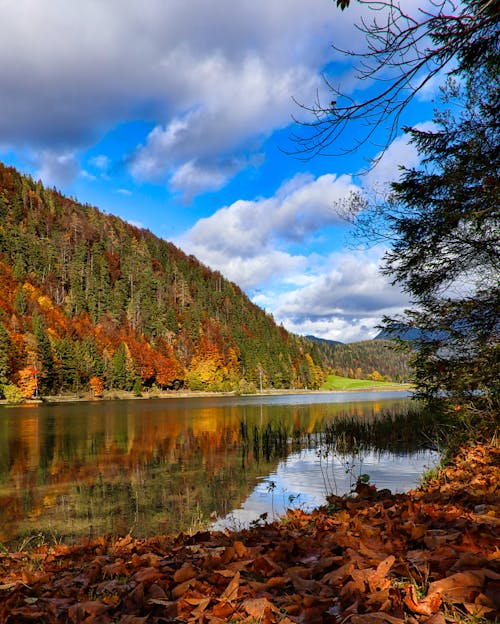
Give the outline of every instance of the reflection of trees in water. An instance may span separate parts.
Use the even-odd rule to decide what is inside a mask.
[[[242,451],[248,455],[250,448],[253,452],[252,458],[258,460],[262,457],[267,460],[284,458],[292,452],[311,446],[324,447],[341,455],[351,455],[363,450],[398,453],[409,453],[437,442],[443,423],[437,420],[435,415],[416,406],[408,406],[388,409],[375,402],[369,408],[359,411],[354,407],[331,414],[330,418],[323,418],[316,420],[312,416],[308,423],[296,418],[288,422],[276,420],[251,427],[244,421],[240,421],[240,435]]]
[[[328,422],[342,418],[372,423],[382,408],[376,403],[343,404],[283,405],[235,405],[193,408],[186,401],[180,409],[163,410],[157,405],[121,403],[91,407],[83,405],[31,410],[7,410],[0,423],[0,540],[6,541],[22,534],[41,531],[58,539],[79,540],[84,535],[133,531],[134,535],[169,533],[198,528],[203,520],[208,522],[211,512],[224,515],[239,505],[255,485],[258,478],[274,470],[279,460],[326,434]]]

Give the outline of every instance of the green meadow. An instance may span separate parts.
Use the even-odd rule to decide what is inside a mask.
[[[395,382],[376,381],[361,379],[354,379],[346,377],[342,377],[337,375],[329,375],[325,383],[321,387],[321,389],[331,391],[336,390],[340,391],[344,390],[379,390],[402,389],[410,389],[412,384],[399,384]]]

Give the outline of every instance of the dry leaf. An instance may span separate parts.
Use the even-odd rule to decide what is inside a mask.
[[[273,607],[271,603],[265,598],[256,598],[254,599],[248,599],[243,602],[242,607],[248,615],[253,617],[259,619],[263,618],[266,611],[270,611]]]
[[[415,586],[409,583],[405,588],[405,593],[404,602],[410,611],[421,615],[430,616],[434,614],[439,608],[441,604],[441,598],[439,593],[430,594],[422,600],[419,600],[416,591]]]
[[[233,578],[223,593],[221,594],[220,599],[225,600],[231,602],[236,599],[237,599],[238,595],[240,580],[240,573],[237,571]]]
[[[190,564],[185,564],[174,573],[173,580],[177,583],[183,583],[186,581],[196,577],[199,572]]]
[[[474,602],[469,597],[480,592],[484,582],[485,576],[484,570],[476,570],[456,573],[441,580],[432,582],[429,586],[428,591],[428,595],[440,593],[448,600],[459,603],[470,602]]]
[[[404,624],[405,620],[391,616],[385,613],[381,612],[377,612],[375,613],[369,613],[361,615],[352,615],[349,619],[350,624]]]

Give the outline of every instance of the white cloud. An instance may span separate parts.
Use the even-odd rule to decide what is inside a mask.
[[[319,78],[309,68],[302,66],[288,68],[268,66],[266,60],[253,54],[237,62],[221,57],[218,53],[215,57],[196,63],[195,59],[186,59],[186,74],[191,76],[197,82],[197,100],[189,111],[172,119],[165,126],[157,125],[150,133],[145,144],[137,152],[132,162],[132,171],[139,179],[154,180],[165,180],[170,172],[175,171],[171,181],[175,189],[182,189],[184,182],[190,192],[193,187],[193,172],[203,172],[196,180],[200,190],[207,189],[212,190],[222,187],[230,177],[246,166],[248,161],[245,155],[258,150],[262,139],[278,128],[287,126],[291,122],[292,96],[300,92],[314,93]]]
[[[89,164],[100,171],[107,172],[111,166],[111,162],[110,158],[106,155],[101,154],[90,159]]]
[[[409,142],[409,135],[405,134],[396,138],[383,153],[379,153],[374,159],[378,161],[375,167],[366,174],[363,179],[363,183],[366,188],[377,191],[383,191],[388,187],[390,183],[396,181],[400,177],[401,167],[410,168],[417,166],[420,160],[416,147]],[[416,129],[424,131],[436,130],[436,125],[430,121],[415,124]]]
[[[342,225],[333,207],[336,201],[345,197],[356,188],[348,176],[337,177],[330,173],[315,179],[309,175],[299,175],[282,185],[274,196],[250,201],[239,200],[229,206],[221,208],[211,216],[200,220],[177,242],[186,251],[193,254],[205,263],[222,271],[225,275],[245,288],[255,288],[271,278],[285,280],[295,273],[304,263],[302,256],[296,257],[285,249],[288,244],[310,240],[317,232],[330,225]]]
[[[290,331],[297,334],[314,336],[319,338],[347,343],[374,338],[380,331],[375,327],[380,321],[379,317],[359,319],[345,319],[341,317],[335,316],[323,319],[306,319],[298,321],[286,317],[278,318],[275,315],[275,320],[281,323]]]
[[[66,184],[79,174],[79,165],[73,152],[64,152],[60,153],[49,150],[44,150],[35,156],[38,164],[38,169],[35,177],[42,179],[47,186],[58,186]]]
[[[379,271],[383,250],[378,249],[368,252],[334,254],[329,258],[330,270],[327,274],[319,272],[313,282],[304,287],[283,294],[274,302],[273,311],[275,318],[291,330],[303,334],[311,334],[321,337],[345,342],[375,336],[377,331],[374,327],[381,319],[383,315],[401,312],[408,303],[408,298],[389,282]]]
[[[262,140],[274,130],[286,126],[297,111],[291,96],[308,103],[321,84],[320,71],[333,57],[332,40],[342,45],[361,35],[352,28],[353,19],[362,9],[356,5],[343,14],[325,0],[238,0],[218,0],[216,4],[198,0],[149,0],[146,4],[137,0],[90,1],[74,4],[61,0],[20,0],[3,4],[0,31],[0,56],[10,61],[0,66],[0,135],[5,146],[22,144],[37,150],[76,152],[96,143],[106,132],[127,121],[146,120],[155,126],[132,160],[132,170],[139,178],[171,180],[174,190],[199,191],[216,188],[250,162],[248,156],[258,151]],[[196,186],[188,169],[203,172]],[[96,158],[93,166],[100,167]]]
[[[273,196],[249,201],[240,200],[219,210],[210,217],[199,220],[184,236],[180,246],[243,287],[257,304],[272,312],[276,320],[292,331],[303,334],[310,333],[321,337],[345,341],[373,337],[377,332],[374,327],[384,314],[399,312],[408,304],[407,298],[382,275],[379,270],[384,249],[373,249],[367,252],[322,254],[306,245],[329,226],[342,226],[333,208],[336,203],[357,189],[349,177],[327,174],[315,179],[309,175],[298,175],[281,186]],[[293,251],[298,240],[302,252]]]

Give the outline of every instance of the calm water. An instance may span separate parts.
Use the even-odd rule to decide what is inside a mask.
[[[412,453],[390,454],[373,449],[362,454],[334,455],[320,446],[316,435],[324,424],[344,415],[372,421],[385,411],[402,409],[407,401],[401,393],[344,393],[254,397],[229,397],[58,404],[0,408],[0,541],[55,539],[72,541],[105,533],[132,534],[136,536],[197,530],[213,520],[215,527],[243,527],[267,513],[269,518],[294,505],[308,508],[322,504],[329,493],[348,493],[359,474],[368,473],[375,485],[401,492],[416,485],[422,472],[439,461],[436,453],[419,449]],[[288,443],[270,451],[264,444],[262,433],[269,427],[289,431]]]

